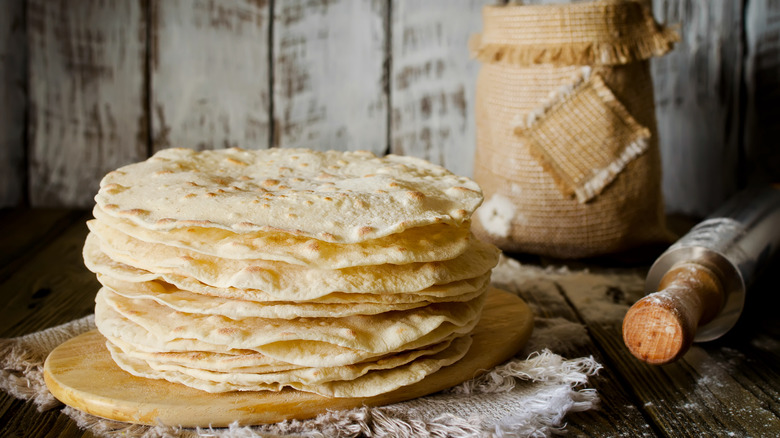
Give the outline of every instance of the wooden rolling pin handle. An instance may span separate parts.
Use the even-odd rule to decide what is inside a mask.
[[[690,347],[696,334],[697,328],[713,319],[722,308],[725,297],[724,289],[717,275],[711,270],[697,263],[684,263],[674,267],[665,274],[659,286],[660,291],[646,296],[637,302],[630,308],[623,321],[623,337],[626,345],[634,356],[650,364],[666,364],[679,359]]]

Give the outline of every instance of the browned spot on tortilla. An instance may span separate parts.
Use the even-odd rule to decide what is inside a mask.
[[[238,165],[241,166],[247,166],[248,164],[240,160],[230,157],[229,157],[225,159],[227,160],[226,161],[232,164]]]
[[[335,236],[333,234],[325,232],[323,232],[319,234],[324,240],[331,241],[335,241],[337,240]]]
[[[421,201],[425,199],[425,195],[421,192],[417,191],[408,191],[407,193],[406,191],[406,196],[410,199],[416,201]]]
[[[375,230],[374,227],[368,226],[363,226],[358,229],[358,234],[359,236],[363,236],[367,235],[371,233]]]
[[[150,213],[146,210],[140,209],[131,209],[127,210],[122,210],[118,212],[120,215],[129,216],[145,216],[149,214]]]
[[[475,190],[460,186],[456,186],[451,189],[456,190],[471,193],[479,193]]]

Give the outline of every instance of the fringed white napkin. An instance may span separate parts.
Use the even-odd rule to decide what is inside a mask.
[[[102,437],[137,436],[142,437],[266,437],[270,436],[347,437],[367,436],[374,437],[477,437],[490,436],[535,437],[549,436],[564,427],[564,418],[568,413],[593,409],[599,400],[596,391],[586,387],[588,377],[597,373],[601,366],[592,356],[568,360],[548,348],[564,353],[576,343],[587,337],[583,326],[566,320],[537,318],[535,330],[526,348],[517,357],[481,376],[445,391],[422,398],[386,406],[327,412],[309,420],[297,420],[251,427],[234,424],[228,428],[210,429],[188,429],[165,426],[149,427],[102,419],[65,406],[63,411],[82,428]],[[0,355],[2,362],[0,388],[18,398],[31,401],[41,410],[50,409],[60,405],[46,389],[42,375],[43,362],[50,351],[65,340],[94,328],[94,316],[90,316],[56,327],[17,338],[0,340]],[[506,278],[513,275],[513,270],[522,269],[517,263],[500,263],[497,278]]]

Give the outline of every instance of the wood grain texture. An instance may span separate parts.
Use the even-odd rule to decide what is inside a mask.
[[[58,399],[73,407],[95,415],[117,420],[150,425],[161,424],[191,427],[224,427],[236,421],[243,425],[275,423],[283,420],[312,418],[328,410],[353,409],[364,405],[373,406],[390,404],[423,396],[454,386],[502,363],[516,354],[527,342],[533,328],[533,317],[527,305],[516,296],[507,292],[494,289],[489,291],[482,318],[473,333],[473,343],[466,356],[452,365],[445,367],[414,384],[371,397],[351,398],[325,397],[316,394],[293,390],[248,392],[237,391],[213,394],[162,380],[145,379],[133,376],[117,367],[105,346],[105,339],[96,329],[70,340],[55,349],[46,360],[44,371],[47,386]]]
[[[144,106],[145,86],[145,3],[141,0],[125,0],[110,2],[99,0],[29,0],[27,4],[28,35],[30,64],[29,176],[31,204],[35,206],[64,205],[85,207],[91,205],[101,177],[110,170],[146,156],[147,119]]]
[[[39,249],[35,255],[29,258],[8,277],[0,283],[0,296],[5,297],[0,308],[0,318],[3,322],[0,337],[13,337],[55,326],[94,312],[94,297],[100,286],[94,274],[88,271],[83,263],[81,252],[87,232],[85,221],[91,214],[82,213],[81,218],[63,230],[47,245]]]
[[[651,60],[663,171],[663,188],[667,212],[704,216],[710,213],[736,191],[740,148],[740,105],[743,53],[742,30],[743,2],[696,0],[657,0],[653,2],[654,14],[660,22],[680,25],[681,40],[673,51],[662,57]]]
[[[557,275],[555,269],[545,273],[535,271],[538,260],[522,261],[528,268],[529,274],[524,278],[505,279],[493,277],[493,284],[497,287],[520,292],[519,296],[527,302],[536,318],[536,330],[540,331],[560,329],[561,324],[565,319],[567,329],[559,332],[563,338],[559,345],[541,345],[533,344],[533,337],[526,351],[530,353],[544,348],[550,348],[555,352],[571,358],[592,356],[606,367],[597,374],[588,379],[588,386],[596,389],[600,398],[600,409],[568,414],[566,431],[572,436],[603,437],[629,436],[634,437],[652,437],[657,436],[634,404],[633,396],[618,374],[609,366],[610,358],[602,353],[600,349],[587,334],[588,328],[580,317],[576,308],[572,306],[564,292],[568,286],[577,288],[579,283],[576,279],[569,284],[565,280],[567,271],[563,271],[563,275]],[[581,336],[573,336],[577,331],[581,329]]]
[[[746,45],[745,69],[746,105],[744,128],[745,135],[744,142],[747,165],[745,170],[747,183],[770,182],[780,182],[780,150],[777,146],[777,142],[780,137],[780,64],[780,0],[752,0],[747,2],[745,17]]]
[[[26,177],[24,129],[26,98],[25,93],[26,83],[25,4],[23,0],[5,0],[3,4],[3,12],[0,16],[0,207],[14,206],[22,203],[25,197]]]
[[[391,152],[424,158],[446,167],[457,174],[472,176],[475,146],[474,98],[479,62],[470,58],[467,45],[469,37],[482,29],[481,8],[496,1],[468,0],[425,2],[394,0],[391,9],[392,13],[391,134]]]
[[[85,212],[65,209],[9,209],[0,220],[5,229],[12,229],[17,231],[4,235],[0,242],[0,283],[18,269],[29,259],[35,256],[36,252],[47,245],[65,229],[77,221],[84,218]]]
[[[760,396],[739,381],[751,379],[744,376],[750,366],[746,358],[734,349],[710,344],[695,344],[680,361],[660,367],[646,364],[631,355],[622,341],[621,330],[621,308],[626,308],[643,295],[643,281],[618,280],[618,276],[605,271],[604,278],[616,280],[611,287],[597,286],[588,287],[573,277],[566,277],[559,283],[568,300],[576,309],[599,348],[609,359],[607,366],[615,372],[619,382],[630,391],[645,414],[664,431],[672,436],[775,436],[780,429],[780,419],[766,403],[766,394]]]
[[[292,0],[274,3],[273,46],[273,109],[274,131],[273,147],[305,147],[314,149],[369,150],[383,155],[387,148],[387,97],[385,81],[387,3],[382,0],[361,1],[339,0]]]
[[[270,3],[264,0],[152,0],[151,26],[151,111],[153,152],[169,147],[185,147],[199,150],[232,147],[263,149],[269,145],[270,86],[269,79],[269,37]]]

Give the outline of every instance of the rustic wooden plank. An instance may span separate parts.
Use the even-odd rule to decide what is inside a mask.
[[[267,148],[269,143],[270,85],[269,78],[269,38],[270,6],[266,0],[196,0],[152,0],[151,29],[151,93],[152,139],[154,151],[169,147],[187,147],[201,150],[228,147]]]
[[[620,380],[638,398],[643,412],[666,434],[673,436],[776,436],[780,431],[780,417],[777,412],[777,403],[770,403],[771,398],[776,394],[776,390],[765,391],[760,385],[777,379],[776,364],[771,362],[763,364],[748,359],[742,347],[746,338],[735,339],[733,343],[697,344],[679,361],[662,367],[648,365],[636,359],[629,353],[622,340],[622,318],[630,305],[643,295],[644,277],[636,274],[632,276],[607,272],[603,274],[585,276],[579,275],[562,277],[558,281],[567,297],[587,326],[598,347],[603,350]]]
[[[24,209],[15,209],[3,215],[0,221],[3,230],[14,230],[6,233],[0,243],[0,281],[6,278],[37,251],[52,240],[67,227],[84,216],[84,212],[62,209]]]
[[[566,300],[560,282],[572,273],[567,268],[552,268],[546,269],[526,263],[525,266],[508,271],[501,269],[495,271],[493,281],[496,286],[518,293],[529,305],[536,318],[536,331],[551,330],[562,338],[560,343],[555,345],[535,345],[533,335],[531,341],[524,351],[525,354],[544,348],[549,348],[554,352],[570,358],[593,356],[598,362],[606,366],[597,375],[589,378],[588,386],[597,389],[600,399],[600,409],[574,413],[566,417],[566,433],[576,436],[610,437],[615,436],[650,437],[657,436],[657,430],[647,422],[621,380],[621,376],[612,369],[608,360],[590,337],[579,316]],[[522,275],[506,278],[502,276],[502,272],[522,272]],[[500,263],[518,263],[513,259],[505,259]]]
[[[338,0],[295,0],[274,3],[273,44],[273,108],[274,130],[273,147],[306,147],[316,149],[369,150],[382,155],[387,149],[387,95],[385,83],[387,1],[382,0],[362,1]]]
[[[109,170],[146,157],[147,121],[145,106],[146,27],[145,18],[147,5],[144,0],[126,0],[111,2],[99,0],[29,0],[27,4],[30,112],[29,129],[29,179],[31,204],[35,206],[67,205],[87,207],[94,203],[92,199],[98,188],[98,181]]]
[[[0,207],[20,205],[25,199],[26,193],[24,151],[25,90],[26,84],[26,58],[24,4],[24,0],[8,0],[3,3],[3,12],[0,16]]]
[[[68,322],[79,317],[85,316],[94,312],[94,297],[99,287],[96,276],[87,270],[82,261],[81,253],[87,232],[85,221],[90,215],[84,215],[20,267],[14,271],[12,275],[0,284],[0,295],[5,302],[0,311],[0,337],[11,337],[33,332]]]
[[[4,305],[0,313],[0,337],[9,337],[36,331],[69,321],[92,312],[94,307],[93,297],[98,288],[94,275],[84,268],[80,254],[86,232],[84,220],[91,215],[81,211],[35,209],[6,212],[1,223],[4,230],[13,230],[9,237],[19,241],[47,236],[48,246],[45,241],[28,247],[38,249],[35,256],[26,258],[27,262],[15,269],[13,276],[0,283],[0,292]],[[94,437],[91,433],[79,429],[75,422],[56,409],[40,413],[33,403],[18,400],[0,391],[0,436],[45,436]],[[7,243],[3,239],[3,246],[7,248]]]
[[[36,407],[32,403],[16,400],[4,393],[0,393],[0,404],[8,403],[8,409],[0,415],[0,436],[9,437],[92,437],[93,435],[79,429],[75,423],[58,409],[42,412],[38,412]]]
[[[422,157],[444,166],[456,173],[469,176],[473,173],[475,141],[474,98],[479,63],[470,58],[467,46],[468,38],[482,29],[481,9],[485,5],[497,2],[486,0],[466,0],[425,2],[394,0],[391,9],[392,20],[391,127],[391,149],[393,153]]]
[[[746,161],[745,171],[747,181],[751,183],[771,181],[776,183],[780,181],[780,150],[775,139],[780,138],[780,64],[780,0],[752,0],[747,2],[745,17],[746,47],[745,67],[746,103],[744,137]]]
[[[744,2],[724,1],[713,2],[696,0],[657,0],[653,2],[654,13],[659,21],[680,25],[681,40],[672,52],[663,57],[652,59],[652,69],[663,172],[663,188],[668,212],[705,216],[727,199],[737,188],[737,172],[740,138],[740,105],[743,55],[742,22]]]

